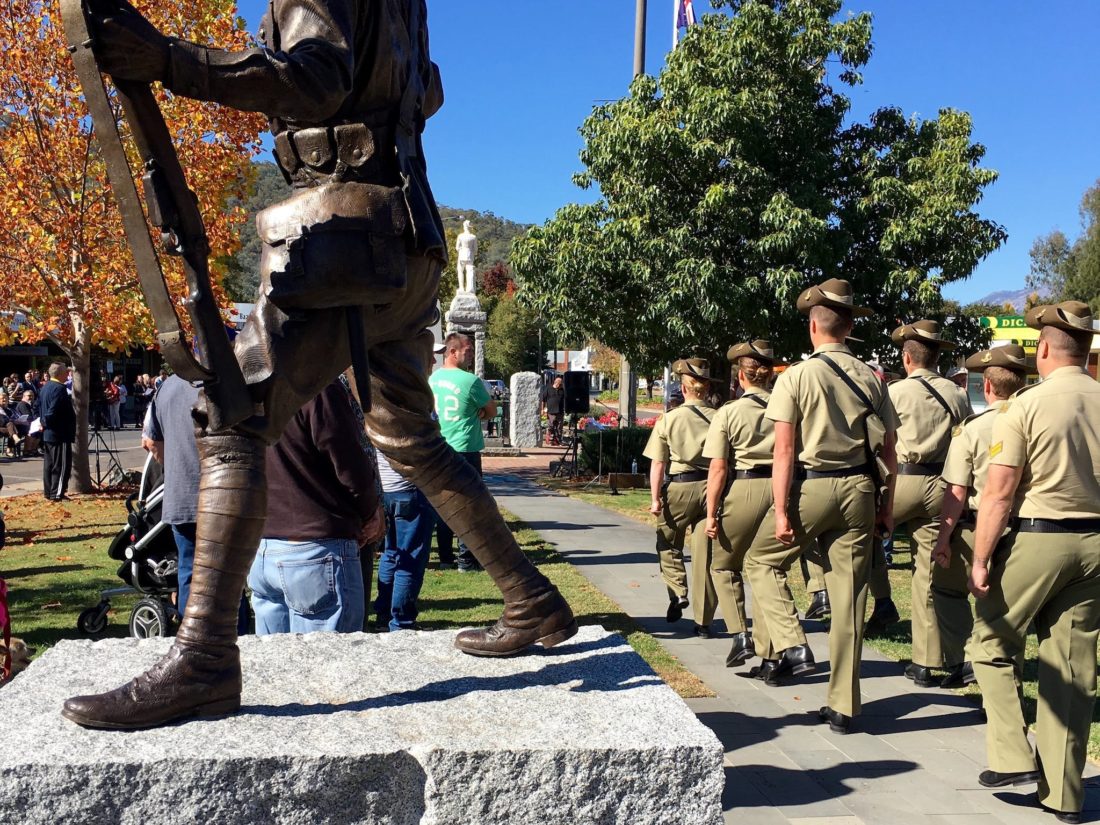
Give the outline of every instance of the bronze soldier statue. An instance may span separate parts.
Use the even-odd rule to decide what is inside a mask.
[[[441,517],[456,531],[503,592],[504,614],[492,628],[459,632],[455,647],[472,655],[509,656],[537,643],[549,648],[576,634],[576,624],[568,604],[518,547],[477,473],[445,444],[432,417],[433,397],[426,380],[432,358],[431,326],[437,318],[437,285],[445,258],[443,229],[427,179],[421,141],[425,120],[439,109],[443,99],[438,70],[429,57],[425,0],[272,0],[261,27],[259,48],[232,53],[165,37],[128,5],[92,14],[93,46],[99,67],[117,80],[162,83],[174,93],[269,116],[278,165],[297,191],[286,201],[262,212],[257,223],[263,244],[260,296],[234,350],[251,396],[251,415],[229,415],[208,392],[194,410],[202,471],[192,592],[171,651],[147,672],[110,693],[68,699],[62,714],[79,725],[134,730],[186,717],[234,712],[240,705],[241,678],[236,625],[237,606],[262,530],[267,509],[264,458],[266,445],[277,440],[287,420],[353,361],[355,328],[363,329],[370,362],[368,434],[397,470],[424,492]]]

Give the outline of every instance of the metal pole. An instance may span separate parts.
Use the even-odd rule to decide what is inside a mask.
[[[633,426],[637,415],[636,392],[637,380],[629,362],[624,356],[621,363],[619,386],[619,426]],[[634,43],[633,76],[635,79],[645,72],[646,33],[647,0],[636,0],[636,13]]]

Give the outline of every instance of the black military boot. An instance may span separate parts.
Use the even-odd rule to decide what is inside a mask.
[[[949,668],[947,674],[940,683],[940,687],[946,689],[959,689],[976,682],[976,676],[973,669],[973,665],[967,661]]]
[[[726,660],[726,667],[735,667],[743,663],[756,656],[755,646],[751,634],[747,632],[734,634],[731,648]]]
[[[804,617],[807,620],[820,620],[830,615],[831,609],[827,591],[822,590],[814,592],[809,606],[805,612]]]
[[[778,686],[790,678],[812,672],[816,670],[816,664],[811,650],[808,645],[800,645],[783,650],[775,667],[765,679],[765,683],[769,686]]]
[[[865,624],[864,633],[865,638],[875,638],[884,634],[889,626],[899,621],[900,616],[894,603],[889,597],[884,599],[876,599],[872,613]]]

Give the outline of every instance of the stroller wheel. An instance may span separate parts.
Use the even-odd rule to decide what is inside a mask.
[[[147,638],[169,636],[171,625],[168,607],[159,598],[151,597],[144,597],[132,609],[129,622],[130,635],[135,638]]]
[[[109,607],[109,602],[105,601],[96,606],[85,609],[79,615],[77,621],[77,627],[80,632],[86,635],[93,636],[98,635],[104,631],[108,622],[107,614]]]

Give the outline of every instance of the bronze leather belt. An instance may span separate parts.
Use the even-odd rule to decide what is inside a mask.
[[[708,475],[708,471],[692,471],[688,472],[675,474],[670,475],[669,479],[671,483],[686,482],[692,482],[703,481],[707,479]]]
[[[898,468],[898,475],[919,476],[941,476],[945,465],[942,461],[937,463],[899,463]]]
[[[772,467],[769,465],[755,468],[748,470],[737,470],[735,474],[735,479],[740,480],[772,478]]]
[[[279,165],[287,175],[292,177],[303,168],[320,174],[341,173],[361,177],[378,173],[385,158],[390,157],[390,165],[395,165],[393,127],[373,127],[359,122],[330,126],[314,127],[297,130],[286,130],[275,135],[274,154]]]
[[[1037,518],[1018,518],[1012,520],[1011,527],[1020,532],[1043,533],[1100,533],[1100,518],[1041,519]]]
[[[818,479],[824,479],[843,478],[861,475],[870,475],[870,464],[864,464],[855,467],[836,470],[823,471],[809,470],[803,467],[796,468],[795,477],[799,479],[811,480]]]

